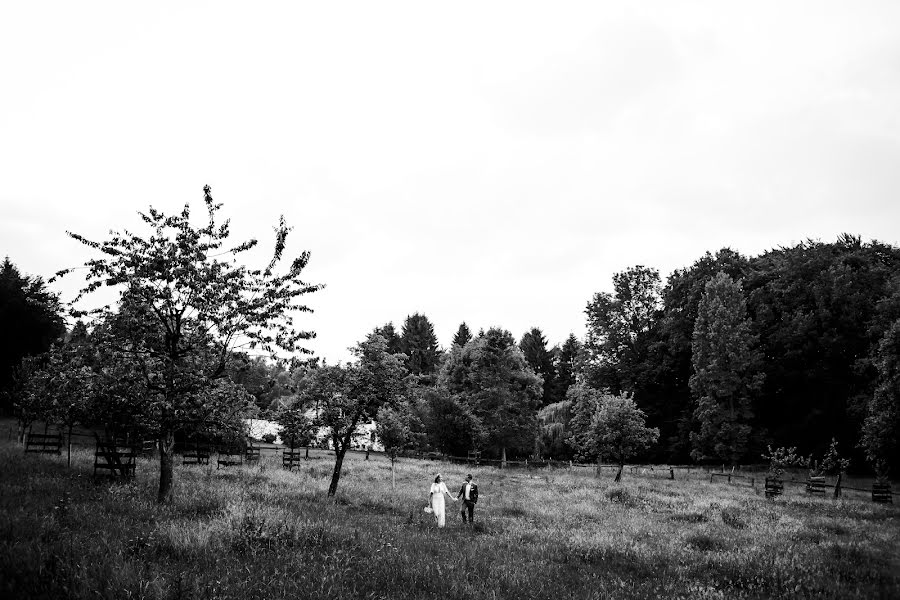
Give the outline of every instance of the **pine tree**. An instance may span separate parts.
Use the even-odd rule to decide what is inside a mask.
[[[751,430],[750,421],[753,415],[751,405],[752,396],[762,385],[763,375],[758,371],[759,355],[753,348],[756,342],[747,313],[741,281],[734,282],[725,272],[720,272],[707,283],[700,303],[692,341],[692,363],[694,372],[689,382],[696,403],[694,415],[700,426],[700,431],[691,433],[692,455],[696,460],[716,459],[735,464],[747,453]]]
[[[472,338],[472,334],[470,330],[464,321],[459,327],[453,339],[452,344],[457,346],[464,347]]]
[[[433,326],[425,315],[416,314],[408,316],[403,326],[400,339],[401,352],[407,355],[407,368],[412,375],[429,375],[435,372],[439,362],[440,354],[436,337]]]
[[[400,337],[396,332],[395,327],[391,321],[383,326],[375,329],[373,333],[380,335],[385,338],[387,345],[387,351],[391,354],[401,353],[402,342]]]
[[[524,334],[519,344],[527,362],[534,372],[543,377],[543,389],[542,404],[546,406],[554,401],[556,372],[551,353],[547,348],[547,342],[539,328],[534,328],[528,332]]]
[[[582,346],[574,334],[570,334],[559,351],[556,367],[556,376],[553,395],[555,401],[561,401],[565,399],[569,388],[576,383],[576,376],[579,371],[579,363],[582,350]]]

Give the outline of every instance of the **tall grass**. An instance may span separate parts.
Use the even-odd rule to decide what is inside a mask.
[[[709,483],[702,477],[674,480],[627,475],[620,485],[586,472],[473,470],[481,492],[474,527],[462,526],[455,503],[448,503],[448,526],[440,531],[423,509],[434,473],[440,471],[454,493],[467,473],[465,467],[417,461],[398,461],[396,490],[392,490],[389,462],[349,458],[336,500],[326,499],[332,460],[318,455],[291,474],[266,457],[259,466],[218,469],[214,467],[177,467],[175,502],[162,507],[154,503],[157,463],[141,461],[134,482],[97,484],[90,478],[92,457],[87,450],[76,451],[71,470],[59,458],[23,456],[20,445],[0,444],[0,598],[402,598],[757,598],[780,597],[861,598],[900,597],[900,522],[895,508],[852,499],[809,498],[792,492],[772,503],[756,488]]]

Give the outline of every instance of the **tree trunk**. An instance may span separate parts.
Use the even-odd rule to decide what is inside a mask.
[[[621,481],[622,474],[624,467],[624,462],[620,461],[618,470],[614,480],[617,483]]]
[[[506,455],[506,449],[504,445],[501,450],[501,468],[506,468],[506,464],[507,460]]]
[[[839,473],[837,479],[835,486],[834,495],[835,500],[841,496],[841,485],[842,473]]]
[[[160,455],[160,475],[158,495],[158,503],[165,503],[171,500],[173,493],[174,457],[173,453],[174,441],[174,434],[170,431],[160,433],[158,444]]]
[[[308,460],[309,458],[309,448],[308,444],[305,448],[305,459]]]
[[[72,441],[71,443],[72,431],[73,427],[70,423],[68,430],[67,449],[67,467],[71,468],[71,447]]]
[[[391,461],[392,483],[392,491],[395,490],[395,467],[394,469],[395,458],[393,454],[391,456]]]
[[[336,492],[341,473],[342,464],[346,450],[346,449],[335,451],[336,458],[335,465],[331,481],[327,495],[329,497],[333,497]]]

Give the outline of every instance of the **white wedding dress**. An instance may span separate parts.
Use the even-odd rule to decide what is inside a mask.
[[[445,483],[442,482],[438,483],[433,483],[430,490],[431,494],[431,507],[439,528],[443,528],[445,525],[445,502],[444,493],[449,494],[448,488],[446,487]]]

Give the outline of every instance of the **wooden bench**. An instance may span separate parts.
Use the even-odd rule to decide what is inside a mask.
[[[303,458],[303,454],[300,449],[289,448],[291,449],[285,449],[282,454],[282,461],[283,467],[291,471],[295,466],[299,466]]]
[[[784,485],[783,479],[765,477],[765,494],[766,498],[772,498],[783,495]]]
[[[874,482],[872,488],[872,500],[877,503],[888,503],[892,504],[892,492],[890,483],[884,482]]]
[[[136,458],[139,453],[139,448],[119,442],[106,442],[98,440],[96,445],[93,477],[100,475],[125,478],[133,478],[135,474]]]
[[[144,457],[149,457],[154,455],[156,451],[157,447],[157,442],[154,440],[143,440],[140,445],[140,455]]]
[[[30,453],[53,454],[60,455],[63,442],[62,433],[46,434],[29,433],[26,438],[25,453]]]
[[[183,459],[182,465],[209,465],[211,451],[208,447],[197,444],[190,444],[185,447],[182,455]]]
[[[810,476],[806,482],[806,492],[809,494],[825,496],[826,490],[825,476]]]

